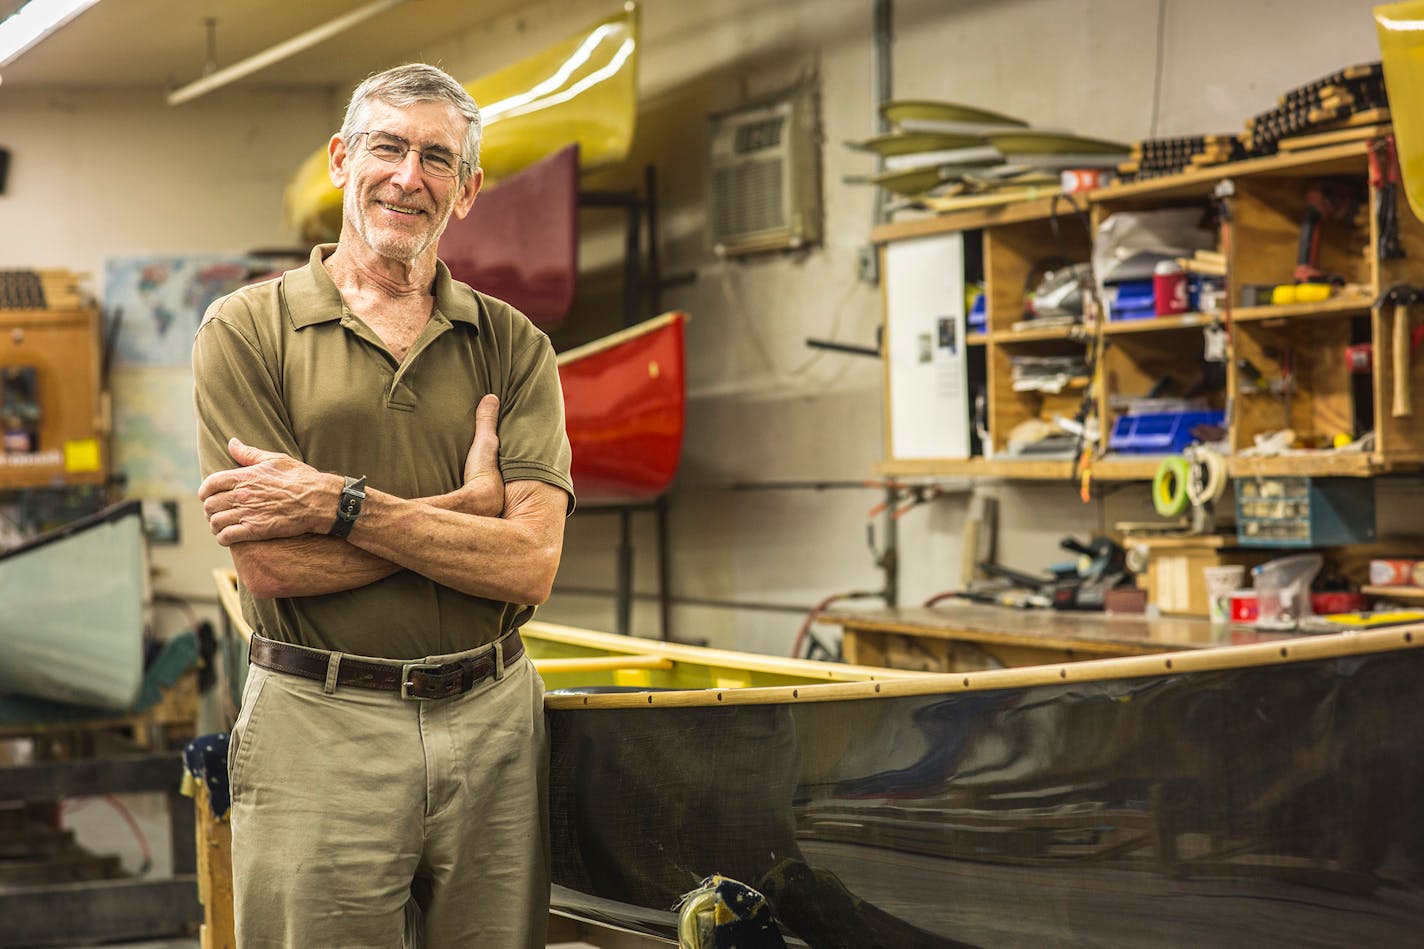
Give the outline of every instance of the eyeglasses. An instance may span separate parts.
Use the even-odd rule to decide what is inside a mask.
[[[382,161],[389,163],[400,163],[411,150],[418,154],[422,170],[433,176],[443,178],[454,178],[458,176],[462,165],[469,164],[448,150],[438,146],[415,150],[406,139],[386,132],[373,130],[356,133],[366,136],[366,147],[370,154]]]

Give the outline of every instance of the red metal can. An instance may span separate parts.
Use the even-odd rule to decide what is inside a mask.
[[[1165,260],[1155,266],[1153,278],[1153,287],[1155,311],[1158,316],[1185,313],[1188,307],[1187,278],[1181,267],[1173,261]]]

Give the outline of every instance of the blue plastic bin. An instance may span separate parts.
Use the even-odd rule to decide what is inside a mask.
[[[1221,411],[1204,410],[1198,411],[1120,416],[1115,423],[1108,443],[1109,451],[1132,454],[1176,454],[1194,441],[1191,430],[1201,425],[1211,425],[1221,427],[1225,426],[1225,413]]]

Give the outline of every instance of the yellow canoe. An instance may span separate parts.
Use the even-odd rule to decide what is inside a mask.
[[[484,124],[481,163],[489,180],[507,176],[573,143],[579,144],[582,167],[595,167],[620,161],[627,156],[635,125],[638,7],[629,1],[620,13],[601,20],[585,31],[499,71],[465,84],[481,108]],[[301,165],[285,189],[285,220],[307,241],[332,240],[340,233],[342,193],[331,184],[327,172],[327,152],[324,144]]]
[[[1412,0],[1377,7],[1373,10],[1381,52],[1381,59],[1405,193],[1415,214],[1424,218],[1424,113],[1419,110],[1424,107],[1424,2]]]

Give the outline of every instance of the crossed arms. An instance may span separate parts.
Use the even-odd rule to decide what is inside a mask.
[[[209,475],[198,492],[217,542],[229,548],[239,578],[255,597],[316,596],[357,588],[406,568],[464,593],[519,604],[538,605],[548,598],[561,554],[567,495],[558,487],[529,479],[504,484],[498,470],[498,398],[487,394],[476,408],[476,432],[464,464],[464,483],[458,490],[437,497],[406,499],[368,488],[360,517],[345,540],[328,536],[344,481],[340,475],[324,473],[283,453],[261,450],[231,438],[227,450],[239,466]]]

